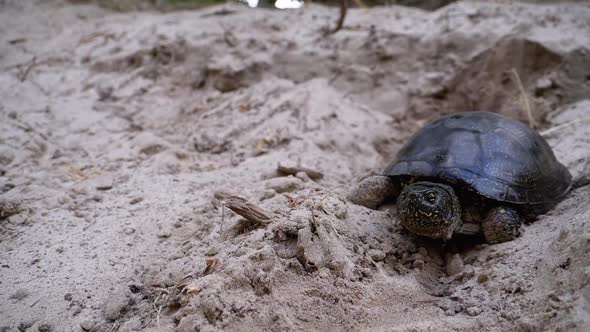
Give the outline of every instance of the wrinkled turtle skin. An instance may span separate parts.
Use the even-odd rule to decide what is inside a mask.
[[[489,244],[510,241],[520,234],[521,223],[549,210],[566,195],[571,186],[571,175],[565,166],[557,161],[551,148],[537,132],[520,122],[495,113],[485,112],[464,112],[441,117],[421,128],[400,150],[395,161],[387,167],[383,175],[366,178],[351,194],[350,198],[353,202],[373,208],[385,200],[388,193],[400,193],[397,200],[400,220],[403,227],[416,234],[433,238],[448,239],[455,233],[473,233],[481,231]],[[384,193],[380,197],[375,193]]]

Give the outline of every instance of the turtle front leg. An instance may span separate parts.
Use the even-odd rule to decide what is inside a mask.
[[[375,209],[383,203],[388,197],[392,196],[395,190],[394,184],[388,176],[375,175],[366,178],[357,185],[348,196],[348,199],[353,203],[373,209]]]
[[[522,218],[518,212],[511,208],[507,207],[495,207],[490,210],[482,222],[482,229],[486,240],[489,244],[493,244],[511,241],[521,234],[520,229],[522,222]]]

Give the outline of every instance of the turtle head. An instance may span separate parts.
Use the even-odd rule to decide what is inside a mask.
[[[416,182],[405,187],[398,198],[398,209],[402,226],[413,233],[431,238],[450,239],[453,233],[461,227],[461,209],[458,199],[453,190],[450,186],[442,184],[429,182]]]

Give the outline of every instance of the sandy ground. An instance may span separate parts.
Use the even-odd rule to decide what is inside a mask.
[[[344,30],[326,38],[321,29],[333,23],[338,10],[313,5],[300,11],[249,10],[239,6],[214,7],[199,11],[166,13],[113,13],[88,5],[75,6],[55,1],[14,1],[0,1],[0,331],[169,331],[262,330],[469,331],[586,331],[590,330],[590,8],[589,4],[543,5],[461,2],[432,13],[399,7],[350,10]],[[400,229],[394,205],[372,210],[349,203],[346,194],[362,177],[382,171],[412,132],[439,114],[477,109],[497,111],[526,121],[523,100],[512,70],[518,73],[537,122],[559,159],[571,170],[577,187],[553,210],[526,227],[523,236],[512,242],[491,246],[466,240],[443,244],[414,237]],[[229,195],[239,195],[267,210],[273,219],[265,225],[248,223],[222,206]],[[289,177],[277,173],[277,164],[304,166],[322,173],[321,179],[304,172]]]

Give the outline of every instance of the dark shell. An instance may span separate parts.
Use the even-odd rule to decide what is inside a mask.
[[[543,137],[523,123],[498,114],[487,112],[468,112],[454,114],[437,119],[419,130],[399,152],[397,158],[385,171],[385,175],[400,178],[404,176],[433,178],[451,184],[457,189],[471,191],[494,200],[518,204],[530,203],[535,204],[555,202],[565,195],[571,186],[571,175],[565,166],[557,161],[552,150]]]

